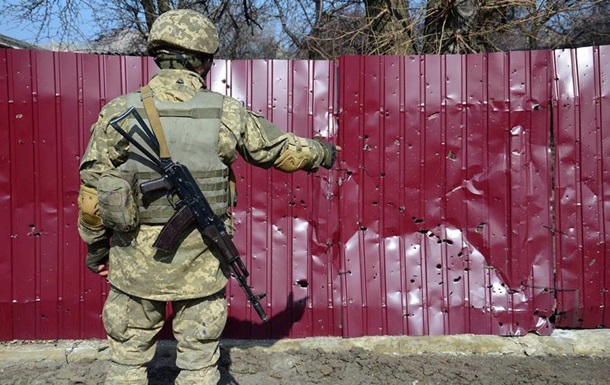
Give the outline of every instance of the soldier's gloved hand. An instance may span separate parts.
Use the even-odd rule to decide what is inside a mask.
[[[103,239],[92,244],[88,245],[87,251],[86,262],[87,267],[93,272],[100,275],[105,276],[107,275],[107,268],[104,268],[107,264],[109,252],[109,239]]]
[[[313,140],[317,141],[322,147],[324,151],[324,158],[321,164],[321,166],[327,169],[331,169],[336,160],[337,152],[341,152],[341,147],[332,144],[319,138],[320,137],[314,137]]]

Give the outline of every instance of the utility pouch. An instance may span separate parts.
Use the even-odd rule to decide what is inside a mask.
[[[138,208],[135,197],[134,181],[135,182],[133,173],[123,172],[115,170],[102,174],[97,185],[100,215],[103,225],[116,231],[123,232],[133,231],[139,224]]]

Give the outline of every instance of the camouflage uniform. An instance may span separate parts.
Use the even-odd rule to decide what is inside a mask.
[[[131,231],[113,231],[104,226],[93,213],[84,209],[87,199],[96,199],[95,194],[101,176],[118,168],[126,161],[129,145],[109,124],[109,120],[124,112],[129,106],[127,101],[134,99],[126,95],[112,100],[101,110],[98,121],[91,128],[91,138],[80,167],[81,185],[79,230],[81,237],[88,245],[88,257],[100,261],[109,255],[109,281],[111,290],[104,307],[103,318],[111,349],[112,366],[106,380],[106,384],[146,384],[146,364],[153,358],[155,347],[155,336],[161,328],[165,319],[166,302],[171,301],[175,316],[172,323],[174,335],[178,344],[177,365],[181,370],[175,384],[216,384],[219,378],[217,367],[219,338],[226,322],[227,308],[224,292],[228,277],[221,267],[218,260],[208,249],[197,231],[192,232],[169,258],[160,258],[152,245],[163,225],[141,224]],[[298,137],[293,134],[284,132],[260,116],[245,109],[239,101],[225,96],[223,100],[217,153],[220,160],[228,166],[236,160],[238,152],[248,163],[265,168],[273,167],[285,171],[305,170],[316,171],[320,166],[329,167],[335,159],[330,159],[329,150],[335,151],[328,143]],[[205,82],[199,74],[185,69],[162,69],[148,83],[156,101],[178,103],[188,101],[200,92],[205,92]],[[84,195],[83,190],[93,191],[93,197]],[[308,155],[300,158],[298,153],[305,149]],[[173,127],[162,127],[168,133]],[[89,264],[90,268],[95,271],[95,265]]]

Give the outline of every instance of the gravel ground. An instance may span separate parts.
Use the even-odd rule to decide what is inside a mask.
[[[448,384],[453,385],[554,384],[606,385],[610,383],[610,343],[606,332],[603,340],[591,335],[591,339],[540,340],[544,337],[500,339],[491,336],[460,339],[458,343],[451,339],[421,337],[416,339],[387,339],[383,344],[374,338],[347,343],[343,340],[328,340],[331,344],[308,340],[304,342],[289,341],[278,347],[274,342],[231,342],[222,344],[220,365],[222,376],[221,384],[261,385],[356,384]],[[107,349],[103,342],[87,350],[73,344],[71,349],[65,349],[58,343],[40,347],[14,341],[0,345],[0,384],[49,384],[58,385],[81,384],[102,384],[109,363]],[[166,342],[160,346],[149,370],[150,385],[172,384],[177,372],[174,363],[173,342]],[[585,351],[590,346],[590,355]]]

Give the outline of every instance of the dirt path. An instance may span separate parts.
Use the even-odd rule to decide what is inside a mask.
[[[332,352],[321,349],[301,348],[282,351],[268,351],[264,349],[223,347],[221,358],[222,384],[258,385],[359,384],[409,385],[413,384],[424,385],[440,384],[461,385],[516,385],[541,384],[566,385],[570,384],[603,385],[610,383],[610,357],[498,355],[455,355],[451,354],[393,355],[376,353],[358,347]],[[68,359],[18,360],[0,360],[0,384],[31,385],[44,384],[61,385],[84,384],[102,384],[105,372],[109,364],[108,360],[93,357],[72,362]],[[149,371],[150,385],[172,384],[177,373],[173,363],[175,356],[168,349],[156,355]]]

